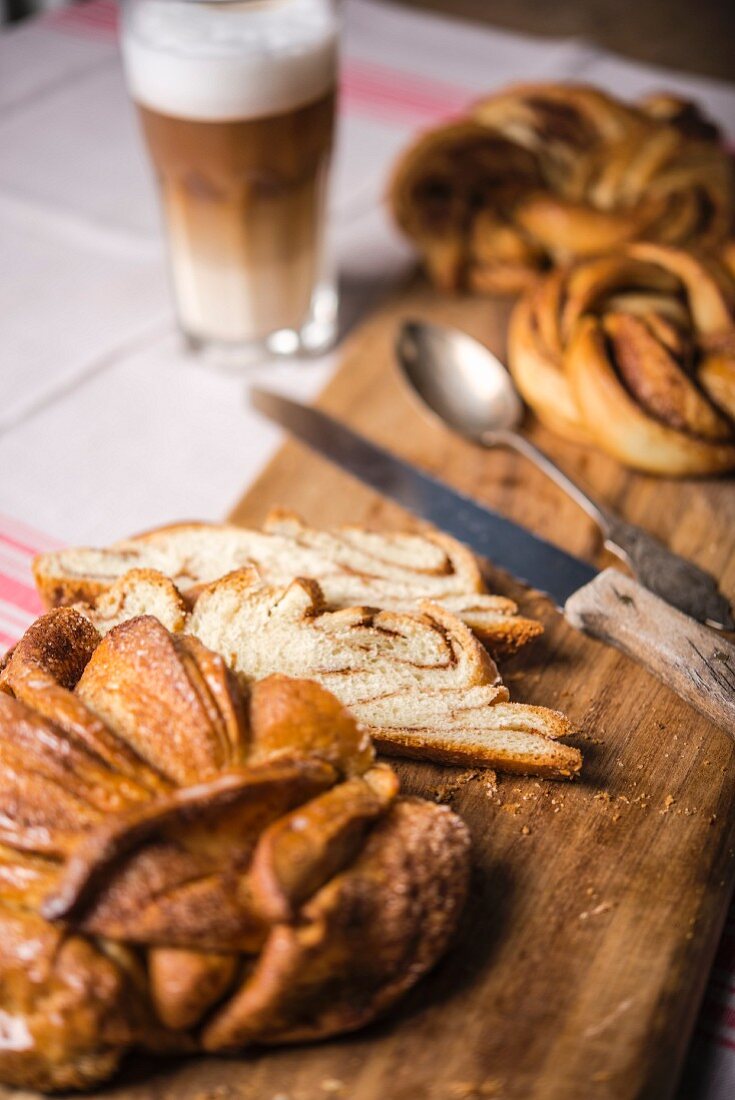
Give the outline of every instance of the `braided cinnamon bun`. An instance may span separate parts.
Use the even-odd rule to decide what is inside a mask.
[[[721,263],[669,247],[639,241],[610,256],[593,259],[550,273],[515,305],[510,324],[508,353],[510,370],[525,400],[548,427],[571,439],[596,445],[628,466],[650,473],[675,476],[722,473],[735,468],[735,281]]]
[[[434,283],[443,290],[514,293],[523,291],[541,271],[577,258],[602,254],[637,239],[682,246],[714,247],[722,243],[731,231],[735,214],[735,185],[732,166],[717,129],[694,105],[670,96],[651,97],[634,107],[592,87],[568,84],[519,85],[477,102],[466,118],[421,135],[398,160],[388,192],[397,225],[418,245]]]
[[[721,251],[720,256],[721,261],[724,265],[731,276],[735,279],[735,238],[730,238],[724,245]]]
[[[505,210],[516,205],[522,196],[544,186],[535,156],[521,146],[471,120],[452,123],[423,135],[406,153],[396,169],[390,195],[395,218],[403,230],[419,246],[433,282],[443,291],[453,291],[465,285],[494,292],[511,292],[530,283],[543,260],[543,253],[505,217]]]
[[[448,808],[398,795],[398,779],[388,766],[375,763],[372,745],[348,712],[325,689],[307,681],[272,676],[243,693],[222,660],[194,638],[170,634],[154,617],[133,618],[101,638],[87,619],[68,607],[38,619],[14,649],[0,679],[0,1081],[45,1090],[88,1088],[112,1074],[126,1050],[217,1051],[319,1038],[357,1028],[384,1011],[438,959],[456,924],[467,889],[469,841],[465,826]]]

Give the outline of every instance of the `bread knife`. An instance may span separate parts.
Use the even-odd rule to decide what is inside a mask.
[[[568,623],[586,634],[614,646],[633,659],[707,717],[735,737],[735,645],[664,602],[631,577],[614,568],[600,570],[543,539],[523,527],[373,443],[324,412],[269,391],[253,388],[249,393],[253,407],[328,460],[367,485],[472,548],[479,555],[552,598]]]

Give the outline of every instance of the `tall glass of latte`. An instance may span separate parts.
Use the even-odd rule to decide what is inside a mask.
[[[237,362],[265,350],[275,353],[317,352],[330,345],[335,335],[337,297],[324,226],[328,173],[333,140],[338,26],[335,0],[126,0],[123,6],[122,47],[127,78],[158,179],[168,239],[171,272],[180,326],[190,344]]]

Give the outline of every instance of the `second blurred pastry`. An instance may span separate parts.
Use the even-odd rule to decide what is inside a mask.
[[[398,160],[389,190],[389,200],[398,226],[416,244],[437,287],[447,291],[466,289],[482,293],[518,293],[551,266],[613,250],[638,239],[687,247],[719,247],[731,234],[735,212],[735,192],[732,164],[715,124],[703,117],[696,106],[665,94],[632,105],[584,84],[549,84],[518,85],[477,102],[464,118],[439,127],[419,137]]]
[[[735,282],[723,263],[664,246],[638,242],[610,256],[585,261],[549,274],[516,304],[510,323],[508,350],[510,370],[525,400],[546,425],[570,439],[594,444],[628,466],[650,473],[674,476],[722,473],[735,468]]]

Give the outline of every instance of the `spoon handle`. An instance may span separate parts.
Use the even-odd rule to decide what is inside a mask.
[[[584,510],[599,526],[606,538],[608,538],[609,516],[605,509],[594,501],[582,487],[556,465],[550,457],[525,437],[513,431],[500,430],[483,433],[482,443],[488,446],[504,446],[517,452],[530,461],[547,476]]]
[[[624,520],[612,513],[607,513],[609,525],[605,537],[606,545],[627,561],[638,580],[648,589],[691,617],[725,630],[735,630],[730,604],[720,592],[713,576],[693,563],[669,550],[662,542],[639,527]]]
[[[694,564],[671,551],[659,540],[635,524],[629,523],[610,510],[594,501],[582,487],[560,469],[545,453],[524,437],[511,431],[494,431],[483,436],[483,443],[490,446],[501,445],[512,449],[533,463],[576,502],[600,526],[607,547],[628,564],[641,584],[676,608],[698,620],[731,631],[735,626],[729,603],[719,591],[714,577]]]

